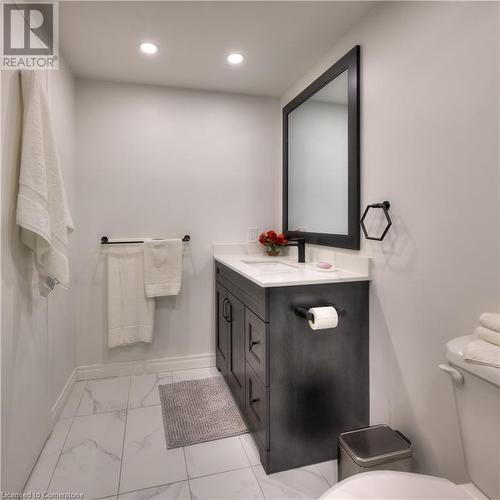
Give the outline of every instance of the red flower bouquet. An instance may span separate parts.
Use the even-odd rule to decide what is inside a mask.
[[[286,246],[287,242],[286,238],[283,234],[279,234],[272,230],[265,232],[260,234],[259,239],[260,244],[266,247],[266,251],[268,255],[272,256],[276,256],[280,254],[282,247]]]

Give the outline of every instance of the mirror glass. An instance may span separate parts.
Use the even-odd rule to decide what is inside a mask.
[[[333,80],[288,114],[288,230],[293,231],[347,235],[348,231],[348,70],[346,69]]]
[[[283,232],[287,238],[302,238],[308,243],[360,250],[360,146],[359,123],[360,104],[359,93],[359,76],[360,46],[355,46],[283,107]]]

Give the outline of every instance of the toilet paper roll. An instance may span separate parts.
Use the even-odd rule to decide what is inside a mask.
[[[309,320],[309,325],[312,330],[319,330],[324,329],[333,328],[337,327],[338,323],[338,316],[337,312],[335,308],[331,306],[320,307],[310,308],[309,311],[313,316],[313,320]]]

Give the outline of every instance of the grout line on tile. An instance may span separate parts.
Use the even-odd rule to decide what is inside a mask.
[[[171,370],[171,373],[182,371],[186,372],[189,371],[201,370],[206,369],[210,369],[216,367],[213,365],[211,366],[203,367],[191,368],[185,369],[181,369]]]
[[[60,461],[63,452],[69,435],[72,429],[74,422],[75,416],[80,405],[87,386],[87,382],[85,382],[84,390],[83,390],[78,403],[75,410],[73,417],[71,417],[71,423],[58,456],[57,460],[47,485],[47,490],[49,490],[56,470]]]
[[[81,403],[86,390],[88,385],[88,381],[85,381],[84,384],[83,389],[82,391],[78,402],[76,406],[75,404],[75,409],[71,418],[73,418],[75,417],[77,413]],[[64,412],[64,409],[63,410]]]
[[[103,378],[87,380],[85,386],[81,399],[74,416],[77,417],[93,415],[107,413],[112,413],[122,411],[128,408],[116,408],[108,410],[101,411],[97,411],[90,413],[86,413],[78,416],[78,410],[82,402],[83,396],[87,390],[89,384],[91,383],[104,381],[105,380],[122,378],[121,379],[129,378],[129,398],[130,396],[130,387],[132,376],[128,375],[123,375],[125,376],[111,377]]]
[[[69,427],[62,446],[58,455],[58,457],[54,467],[51,474],[48,482],[46,486],[46,490],[49,490],[52,480],[61,458],[61,456],[65,448],[67,440],[73,426],[74,420],[74,418],[72,418],[71,423]]]
[[[153,486],[149,486],[145,488],[136,489],[132,490],[128,490],[120,492],[119,495],[125,495],[131,493],[143,491],[147,490],[152,489],[160,488],[186,482],[188,482],[188,479],[184,479],[182,480],[176,481],[169,483],[165,483],[158,485]],[[104,498],[108,498],[106,497],[101,497]],[[98,500],[100,499],[96,499],[94,500]]]
[[[125,410],[127,410],[127,408],[117,408],[115,409],[103,411],[99,411],[94,413],[87,413],[80,415],[75,415],[74,418],[78,418],[91,416],[96,415],[101,415],[105,414],[121,412]]]
[[[254,467],[259,467],[257,466],[251,466],[252,473],[254,476],[257,482],[259,489],[261,492],[263,498],[265,499],[267,498],[264,493],[264,491],[258,478],[255,472]]]
[[[120,470],[118,480],[117,491],[116,495],[118,499],[120,494],[120,490],[122,471],[124,452],[125,443],[127,426],[128,420],[128,408],[130,397],[132,381],[132,377],[129,377],[129,384],[127,401],[125,411],[125,421],[123,435],[122,447],[120,461]]]
[[[250,456],[248,454],[243,443],[242,438],[243,434],[244,435],[249,433],[245,433],[237,436],[243,449],[245,456],[246,456],[250,466],[252,467],[253,465],[251,462]]]
[[[157,372],[135,373],[119,375],[113,375],[105,376],[94,378],[93,377],[77,379],[76,382],[92,382],[96,381],[113,379],[117,378],[134,377],[142,376],[147,375],[163,375],[167,373],[171,375],[177,372],[184,372],[198,370],[215,368],[217,371],[217,375],[219,372],[214,365],[207,367],[201,367],[184,369],[168,370],[163,372]]]
[[[84,395],[87,388],[88,382],[85,382],[80,398],[78,403],[76,406],[73,416],[73,418],[76,417],[77,412],[80,405],[82,401]]]
[[[196,497],[194,497],[192,492],[191,485],[189,478],[188,477],[187,483],[188,481],[188,486],[191,500],[195,500]]]
[[[132,374],[116,375],[104,376],[96,378],[90,377],[92,378],[87,378],[77,379],[77,382],[95,382],[105,380],[115,379],[120,378],[124,378],[143,375],[147,375],[147,373],[145,374],[140,373],[138,374]],[[102,497],[105,498],[107,497]]]
[[[189,473],[188,475],[188,479],[191,480],[195,480],[199,479],[226,473],[245,469],[252,468],[251,464],[250,466],[239,467],[222,471],[214,473],[204,474],[199,476],[193,477],[189,477]]]
[[[186,455],[185,451],[185,447],[182,447],[184,460],[186,473],[187,480],[188,484],[189,492],[191,500],[193,499],[193,493],[192,495],[191,485],[189,479],[189,473],[187,463]]]
[[[89,381],[85,381],[85,383],[78,405],[76,405],[76,408],[74,412],[73,417],[76,417],[84,396],[87,390],[89,383]]]
[[[331,488],[332,484],[331,486],[330,482],[322,471],[320,467],[317,466],[317,464],[313,464],[319,473],[324,479]]]
[[[54,427],[45,441],[43,446],[38,454],[38,455],[34,464],[23,486],[22,491],[24,493],[26,492],[26,488],[35,470],[48,442],[52,436],[54,431],[55,425]],[[46,485],[45,490],[47,490],[52,476],[49,479],[49,484]],[[68,429],[68,434],[71,427],[71,423]],[[69,418],[73,418],[71,417],[65,417],[65,419]],[[65,442],[64,440],[63,445],[64,447]],[[56,460],[56,464],[57,466],[57,462]],[[61,418],[58,419],[61,420]],[[57,421],[56,424],[57,426]]]
[[[148,408],[152,407],[161,406],[161,403],[157,404],[151,404],[139,406],[133,406],[128,408],[129,410],[133,410],[143,408]]]
[[[159,385],[165,385],[169,385],[173,383],[171,372],[164,372],[169,374],[167,375],[162,373],[154,374],[146,374],[146,376],[151,376],[155,377],[154,385],[152,390],[143,397],[139,406],[130,406],[130,399],[129,397],[128,408],[131,409],[144,408],[154,406],[158,406],[162,404],[160,403],[146,404],[142,404],[142,401],[146,398],[151,394],[158,391]],[[168,383],[166,380],[161,384],[160,383],[160,379],[166,379],[169,378]],[[132,378],[138,377],[137,376],[131,377],[131,384],[132,382]]]

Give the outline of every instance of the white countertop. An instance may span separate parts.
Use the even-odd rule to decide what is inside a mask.
[[[274,287],[334,283],[360,281],[368,281],[370,277],[370,267],[368,258],[331,251],[331,259],[324,259],[336,264],[335,271],[324,272],[316,269],[316,262],[297,263],[296,252],[289,256],[270,257],[256,247],[247,245],[214,245],[214,259],[258,285],[262,287]]]

